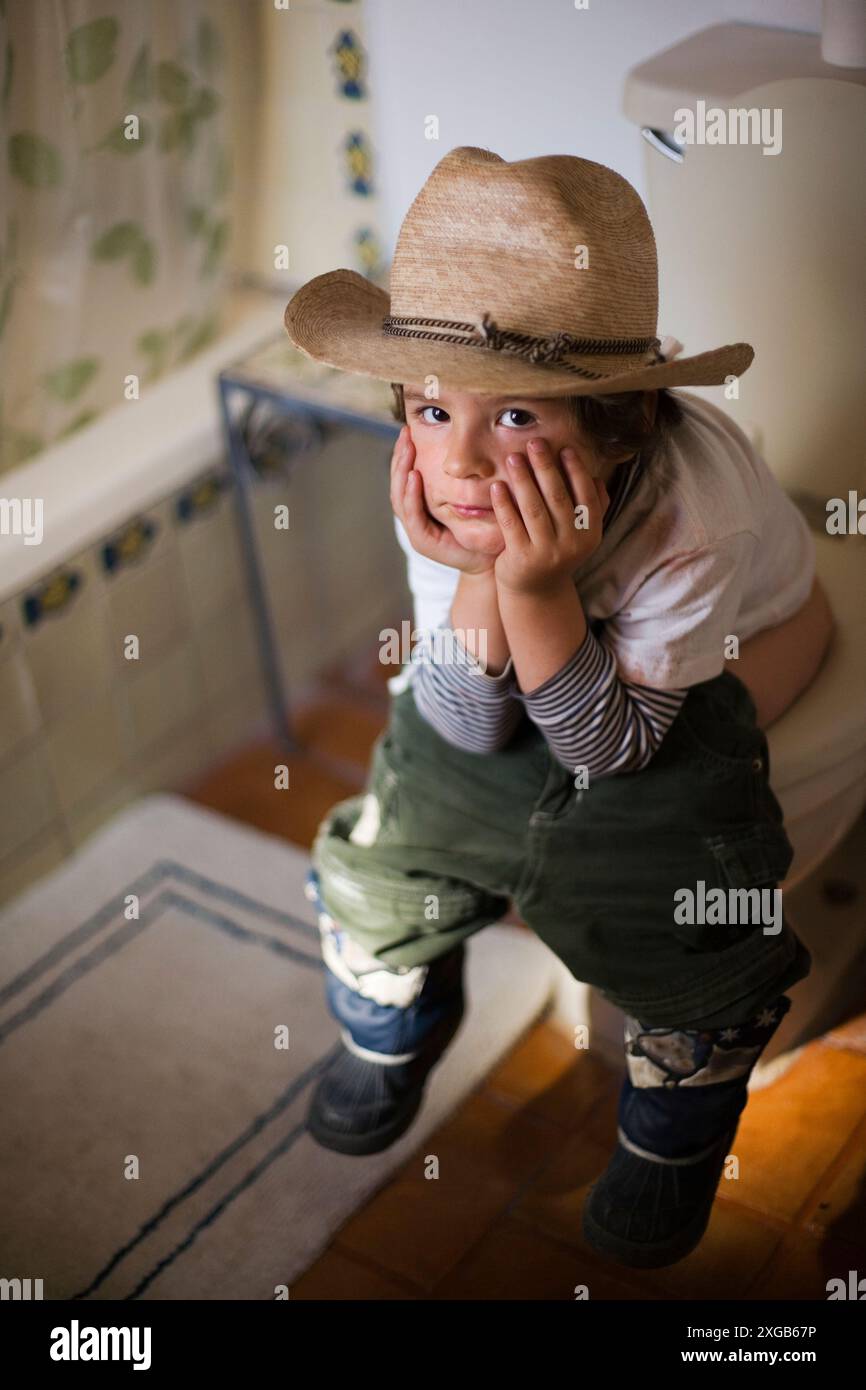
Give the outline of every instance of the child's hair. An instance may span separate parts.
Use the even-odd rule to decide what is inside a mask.
[[[627,450],[630,455],[641,452],[646,460],[650,458],[667,434],[683,420],[683,411],[676,397],[669,389],[661,388],[657,390],[655,421],[649,426],[643,412],[644,392],[637,391],[608,395],[563,397],[579,429],[601,460],[608,461]],[[391,383],[394,400],[392,410],[395,420],[406,423],[402,384]]]

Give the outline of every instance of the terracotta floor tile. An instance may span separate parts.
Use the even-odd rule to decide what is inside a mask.
[[[426,1139],[422,1148],[405,1164],[392,1181],[343,1227],[336,1238],[339,1246],[429,1290],[442,1279],[519,1192],[532,1174],[543,1167],[560,1136],[555,1127],[526,1118],[487,1094],[477,1093],[465,1102],[456,1115]],[[439,1178],[426,1178],[431,1155],[439,1162]]]
[[[453,1116],[436,1130],[425,1142],[425,1152],[438,1155],[440,1163],[470,1161],[477,1165],[487,1164],[516,1188],[525,1182],[549,1160],[562,1138],[560,1128],[542,1119],[538,1119],[481,1089],[467,1099]]]
[[[576,1287],[584,1286],[589,1300],[645,1300],[649,1295],[636,1284],[632,1284],[588,1259],[583,1253],[541,1234],[523,1222],[506,1215],[495,1224],[464,1257],[456,1269],[436,1286],[432,1297],[439,1299],[468,1300],[549,1300],[576,1301]]]
[[[581,1231],[582,1210],[589,1185],[604,1171],[614,1147],[597,1144],[578,1133],[566,1138],[558,1155],[531,1184],[509,1213],[542,1231],[576,1247],[617,1276],[638,1280],[657,1297],[729,1299],[740,1298],[744,1278],[759,1271],[785,1232],[738,1210],[733,1204],[717,1201],[705,1236],[695,1251],[674,1265],[651,1271],[633,1270],[605,1258],[585,1244]]]
[[[769,1264],[747,1288],[747,1296],[752,1300],[801,1300],[824,1301],[828,1297],[827,1283],[832,1278],[841,1278],[848,1282],[849,1270],[854,1269],[860,1278],[866,1276],[866,1270],[856,1254],[841,1244],[829,1242],[800,1231],[792,1231],[783,1239]]]
[[[602,1063],[585,1051],[578,1050],[559,1032],[547,1023],[534,1027],[487,1077],[486,1088],[520,1103],[526,1115],[553,1123],[568,1131],[581,1128],[588,1117],[618,1085],[616,1078]]]
[[[306,749],[352,765],[362,773],[367,769],[373,742],[386,724],[386,712],[370,709],[350,695],[322,694],[308,703],[300,704],[292,713],[293,732]]]
[[[750,1296],[745,1290],[748,1284],[766,1265],[780,1245],[785,1233],[784,1229],[765,1222],[740,1208],[736,1203],[721,1200],[720,1195],[715,1201],[706,1232],[697,1248],[676,1264],[654,1271],[654,1285],[668,1295],[685,1300],[696,1299],[739,1301]],[[720,1191],[724,1190],[722,1177]]]
[[[326,813],[336,802],[357,792],[359,785],[317,765],[302,755],[289,755],[276,744],[263,743],[245,751],[205,776],[187,791],[190,799],[233,818],[304,847],[310,847],[319,824]],[[284,763],[289,768],[289,787],[283,790],[274,787],[274,767]]]
[[[518,1099],[530,1098],[546,1085],[558,1079],[574,1063],[574,1049],[564,1038],[562,1034],[545,1022],[541,1022],[527,1031],[489,1074],[486,1083],[489,1088]]]
[[[506,1206],[514,1194],[514,1184],[484,1165],[474,1165],[466,1161],[446,1163],[437,1180],[423,1178],[423,1156],[419,1156],[413,1174],[405,1169],[339,1231],[336,1243],[342,1249],[359,1255],[428,1291],[441,1281]]]
[[[794,1220],[861,1121],[866,1099],[866,1057],[826,1046],[819,1041],[809,1044],[789,1071],[769,1087],[752,1093],[741,1119],[733,1150],[740,1162],[735,1198],[741,1205],[783,1220]]]
[[[807,1207],[801,1214],[800,1222],[809,1232],[833,1241],[839,1241],[860,1249],[864,1275],[866,1272],[866,1121],[860,1126],[843,1152],[828,1171]]]
[[[559,1146],[544,1169],[538,1174],[511,1208],[511,1213],[558,1239],[584,1249],[589,1256],[593,1254],[584,1244],[580,1230],[582,1208],[588,1187],[601,1173],[608,1162],[612,1149],[596,1142],[579,1133],[562,1134]]]
[[[295,1301],[302,1300],[376,1300],[417,1299],[425,1296],[420,1290],[401,1283],[384,1272],[362,1263],[340,1249],[331,1246],[290,1288],[290,1298]]]

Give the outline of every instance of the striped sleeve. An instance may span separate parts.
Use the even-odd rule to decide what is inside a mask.
[[[494,676],[484,672],[479,662],[465,647],[456,630],[446,624],[426,630],[413,650],[411,679],[415,703],[420,713],[447,742],[466,751],[487,753],[499,750],[509,742],[523,716],[520,703],[515,697],[516,683],[511,656],[502,674]]]
[[[517,689],[514,696],[545,737],[556,759],[571,772],[585,766],[590,777],[635,771],[645,767],[653,757],[688,693],[687,688],[659,690],[620,680],[613,652],[588,628],[583,644],[560,670],[528,694]]]

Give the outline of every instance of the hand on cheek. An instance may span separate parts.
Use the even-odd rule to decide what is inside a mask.
[[[559,464],[549,444],[543,440],[531,440],[526,454],[509,455],[510,486],[498,481],[491,486],[491,498],[505,544],[494,565],[497,584],[506,589],[524,593],[543,593],[567,581],[601,543],[603,517],[610,500],[602,479],[593,477],[587,460],[577,448],[562,449]]]

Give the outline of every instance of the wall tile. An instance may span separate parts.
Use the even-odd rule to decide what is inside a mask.
[[[57,583],[77,584],[66,602],[41,616],[33,623],[22,622],[22,639],[43,719],[48,721],[64,713],[70,705],[87,699],[94,685],[107,682],[111,670],[107,623],[106,595],[95,550],[75,556],[53,576]],[[40,587],[22,597],[22,606],[29,599],[35,606],[40,600]]]
[[[177,548],[184,580],[184,589],[193,623],[201,621],[203,617],[246,594],[246,583],[237,531],[233,500],[230,490],[224,490],[211,510],[192,516],[186,521],[174,521]]]
[[[55,773],[60,807],[67,814],[122,771],[124,766],[124,750],[123,727],[116,688],[111,685],[92,691],[88,699],[78,705],[65,716],[55,720],[46,729],[46,739]]]
[[[123,684],[122,697],[130,716],[131,743],[127,754],[132,758],[149,749],[159,750],[156,746],[197,717],[203,717],[202,707],[204,691],[196,654],[191,644],[185,641],[157,659],[142,660],[139,671]]]
[[[257,670],[243,684],[242,691],[229,701],[225,699],[209,711],[208,718],[211,752],[214,761],[222,760],[251,740],[271,736],[270,713],[264,682]]]
[[[209,729],[206,721],[197,713],[194,722],[175,731],[175,736],[145,758],[139,760],[135,769],[136,788],[139,795],[162,789],[181,792],[213,761]]]
[[[0,765],[16,746],[32,737],[40,727],[41,719],[35,686],[23,652],[18,617],[18,605],[14,599],[0,605],[0,712]]]
[[[120,563],[117,570],[105,572],[105,587],[108,598],[108,634],[114,668],[124,676],[128,674],[128,662],[124,655],[124,641],[128,634],[138,636],[142,658],[155,654],[172,645],[189,629],[189,614],[184,600],[182,569],[173,527],[170,503],[166,502],[138,521],[152,530],[152,538],[143,546],[138,556]],[[102,551],[112,553],[115,548],[108,541]]]
[[[257,673],[259,660],[258,643],[250,605],[243,598],[225,609],[215,612],[196,626],[193,634],[200,661],[207,701],[210,706],[216,705],[230,692],[249,684],[252,675]]]
[[[99,786],[95,793],[71,808],[66,817],[66,830],[71,843],[76,849],[83,844],[116,814],[138,797],[139,789],[130,767],[126,765],[121,776]]]
[[[0,894],[11,896],[81,843],[131,800],[155,788],[180,790],[248,738],[270,732],[270,715],[231,488],[213,484],[226,473],[220,461],[192,485],[68,561],[32,590],[0,606],[0,885]],[[300,688],[371,630],[395,619],[405,587],[403,556],[396,543],[387,493],[387,445],[359,430],[327,429],[322,442],[285,474],[255,481],[251,498],[290,705]],[[122,638],[134,631],[142,641],[142,659],[131,663],[122,657]],[[272,510],[281,502],[291,509],[291,531],[275,531]]]
[[[52,765],[45,740],[39,737],[36,743],[5,762],[0,772],[0,872],[7,868],[6,859],[29,840],[48,827],[59,815],[59,803]]]
[[[61,828],[43,831],[28,849],[12,855],[12,860],[0,866],[0,905],[10,902],[38,879],[60,865],[69,852],[69,842]]]

